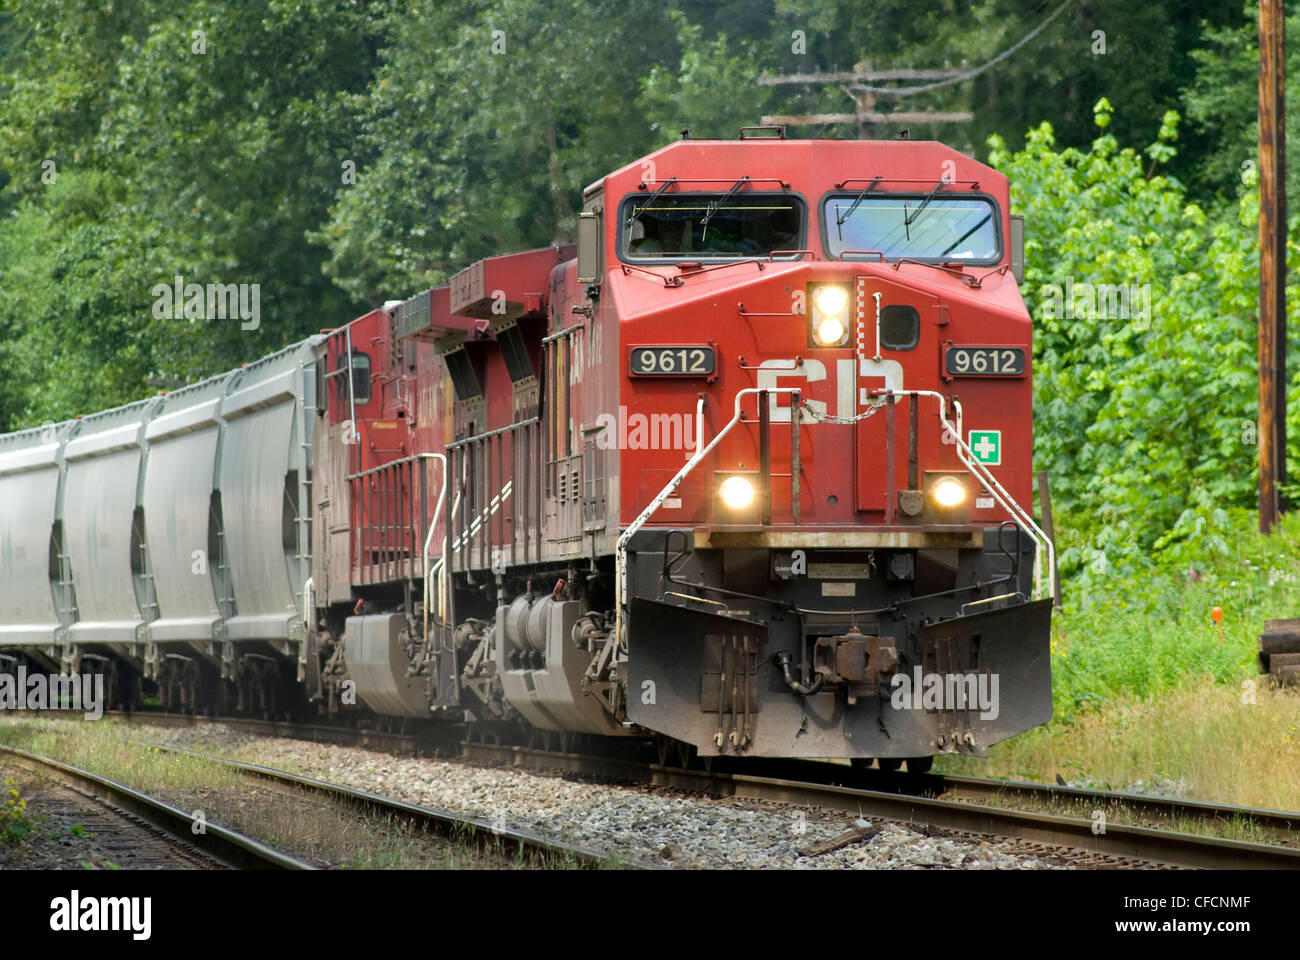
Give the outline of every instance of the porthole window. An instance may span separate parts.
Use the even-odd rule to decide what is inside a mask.
[[[882,308],[880,319],[880,340],[883,348],[897,351],[914,349],[919,341],[920,320],[918,311],[910,305],[887,305]]]

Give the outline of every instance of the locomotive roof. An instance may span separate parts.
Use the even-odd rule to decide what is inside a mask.
[[[904,185],[892,189],[905,189],[908,181],[918,186],[944,180],[969,187],[975,182],[982,191],[1004,195],[1009,182],[1003,174],[945,144],[931,140],[787,140],[775,138],[750,138],[734,140],[676,140],[619,168],[587,187],[588,193],[607,183],[622,190],[625,183],[661,181],[674,177],[682,178],[682,187],[690,189],[692,179],[726,182],[741,178],[840,183],[846,180],[861,184],[874,177]],[[711,189],[703,183],[698,189]],[[769,188],[780,188],[774,181]]]

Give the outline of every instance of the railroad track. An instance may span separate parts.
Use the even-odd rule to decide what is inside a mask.
[[[197,849],[216,866],[243,869],[310,870],[310,865],[279,852],[239,833],[214,823],[206,823],[204,829],[196,834],[193,829],[194,819],[190,814],[160,800],[122,784],[52,758],[15,747],[0,745],[0,756],[8,762],[40,772],[82,794],[92,796],[115,811],[160,831],[183,849]]]
[[[1146,826],[1176,824],[1191,827],[1226,827],[1267,837],[1266,845],[1281,846],[1300,850],[1300,813],[1145,795],[1135,793],[972,777],[925,775],[919,784],[907,784],[900,774],[884,774],[880,788],[906,792],[922,791],[927,795],[982,803],[1003,804],[1010,801],[1036,805],[1049,804],[1076,807],[1090,817],[1093,811],[1115,809]]]
[[[303,791],[335,801],[369,809],[457,841],[470,841],[486,852],[516,851],[521,854],[534,856],[535,865],[543,867],[568,865],[583,868],[623,867],[644,868],[645,865],[616,860],[610,853],[561,842],[528,831],[412,804],[342,785],[266,767],[178,747],[144,743],[140,746],[164,752],[187,756],[226,766],[243,774],[262,779],[282,788]]]
[[[540,771],[552,771],[624,780],[707,794],[836,810],[859,816],[903,821],[922,828],[1012,837],[1034,844],[1078,850],[1112,862],[1220,869],[1300,868],[1300,814],[1080,788],[939,775],[916,776],[857,770],[843,765],[803,761],[716,763],[711,770],[681,769],[631,760],[496,744],[437,739],[418,735],[242,718],[205,719],[173,714],[137,713],[131,719],[173,726],[215,721],[259,734],[420,754],[446,755]],[[1185,832],[1187,826],[1210,828],[1227,824],[1271,838],[1270,844]],[[1103,830],[1092,816],[1071,816],[999,805],[1007,802],[1108,811]],[[1184,826],[1176,830],[1146,825],[1154,822]]]

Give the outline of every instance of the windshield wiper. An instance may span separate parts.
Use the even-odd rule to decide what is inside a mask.
[[[719,200],[710,203],[701,220],[702,231],[701,236],[701,244],[706,240],[708,224],[715,213],[722,208],[735,192],[743,185],[749,181],[750,177],[746,176],[735,182]]]
[[[675,176],[663,182],[661,186],[652,194],[648,198],[640,207],[634,207],[634,212],[630,214],[624,226],[630,231],[635,224],[646,210],[676,181]]]
[[[843,225],[867,196],[870,191],[877,185],[881,178],[877,176],[861,191],[845,213],[836,219],[838,237],[841,242],[843,241],[842,230]]]
[[[909,215],[905,215],[904,225],[908,228],[918,218],[921,213],[935,197],[946,185],[942,180],[925,198],[915,212]],[[910,231],[907,238],[910,240]]]
[[[991,219],[993,213],[990,213],[973,226],[972,228],[962,235],[944,250],[940,254],[941,257],[945,256],[968,237]]]

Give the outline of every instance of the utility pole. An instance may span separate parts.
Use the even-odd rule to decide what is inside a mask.
[[[855,103],[855,112],[805,115],[774,115],[762,117],[761,123],[794,126],[815,126],[845,123],[856,123],[860,140],[874,137],[876,124],[910,124],[967,123],[974,119],[970,111],[937,112],[929,110],[884,112],[878,109],[877,96],[889,97],[889,94],[876,94],[858,87],[869,82],[908,80],[934,80],[959,76],[962,71],[950,68],[917,70],[909,69],[873,70],[870,60],[855,64],[853,72],[828,72],[758,77],[757,84],[764,86],[803,84],[837,84]]]
[[[1286,265],[1285,101],[1284,96],[1285,62],[1285,13],[1283,0],[1259,0],[1259,101],[1258,112],[1260,279],[1258,353],[1259,398],[1258,456],[1259,460],[1259,530],[1268,534],[1277,522],[1281,509],[1280,485],[1286,480],[1286,365],[1287,343],[1285,289]]]

